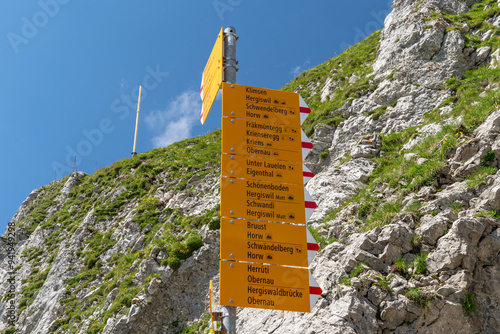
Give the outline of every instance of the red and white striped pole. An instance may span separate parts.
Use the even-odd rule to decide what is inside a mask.
[[[305,186],[308,180],[315,176],[307,167],[303,166],[304,193],[305,203],[305,217],[307,222],[312,214],[317,205],[312,198],[306,189]],[[309,271],[309,284],[310,306],[310,311],[312,309],[322,293],[322,290]],[[310,264],[320,248],[311,233],[306,228],[307,238],[308,266]],[[301,129],[301,134],[302,156],[304,160],[313,147],[313,145],[310,140]],[[301,126],[311,112],[311,111],[301,96],[299,94],[299,99],[301,122]]]

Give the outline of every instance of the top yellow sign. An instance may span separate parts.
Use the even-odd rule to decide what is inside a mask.
[[[202,97],[203,104],[200,119],[201,123],[204,124],[222,83],[223,69],[223,29],[221,28],[213,49],[203,72],[201,92],[200,93]]]
[[[223,106],[222,110],[223,116],[240,118],[250,120],[255,120],[286,125],[301,126],[299,94],[297,93],[233,84],[223,83],[223,93],[222,102]]]

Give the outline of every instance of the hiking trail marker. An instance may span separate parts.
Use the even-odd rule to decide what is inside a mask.
[[[213,323],[214,319],[222,319],[221,333],[236,334],[236,307],[249,307],[309,313],[323,291],[309,272],[309,265],[320,247],[305,226],[316,205],[304,186],[315,175],[303,165],[303,161],[313,146],[300,127],[311,111],[298,93],[235,84],[238,61],[236,61],[236,31],[232,26],[220,31],[204,71],[200,93],[203,103],[200,120],[203,125],[218,92],[222,86],[222,121],[221,188],[221,213],[219,302],[222,312],[211,312],[213,332],[218,334]]]
[[[317,244],[305,225],[301,225],[283,224],[250,220],[223,218],[221,220],[221,227],[224,231],[220,244],[221,249],[220,254],[221,259],[239,261],[284,265],[302,267],[308,267],[319,249],[319,245]]]
[[[300,127],[310,111],[299,94],[255,87],[222,83],[222,131],[221,202],[220,305],[250,307],[303,312],[309,312],[322,291],[309,273],[308,267],[319,247],[305,225],[316,206],[304,185],[314,174],[303,165],[303,159],[312,148],[312,144]]]
[[[202,110],[200,116],[201,123],[204,124],[220,88],[222,84],[223,72],[223,42],[224,36],[223,29],[221,28],[212,51],[203,72],[200,94],[202,101]]]
[[[280,266],[266,264],[220,261],[220,303],[223,305],[234,305],[242,307],[249,307],[300,312],[310,312],[312,308],[322,292],[317,283],[310,273],[308,268],[303,268]]]

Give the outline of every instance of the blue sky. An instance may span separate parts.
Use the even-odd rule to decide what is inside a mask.
[[[3,0],[0,4],[0,106],[1,112],[0,133],[2,160],[0,167],[0,231],[4,229],[22,202],[32,190],[71,173],[76,155],[76,169],[90,174],[121,159],[129,157],[132,151],[138,87],[144,84],[137,149],[139,153],[220,128],[221,102],[217,99],[204,126],[198,121],[201,104],[199,93],[202,72],[220,28],[234,26],[238,33],[237,56],[239,63],[237,83],[268,88],[279,89],[303,71],[324,62],[383,26],[383,20],[390,10],[390,0],[331,1],[265,0],[151,0],[147,1]]]

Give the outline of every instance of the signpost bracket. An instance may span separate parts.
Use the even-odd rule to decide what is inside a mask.
[[[216,321],[222,321],[223,315],[223,313],[221,312],[212,312],[212,319]]]

